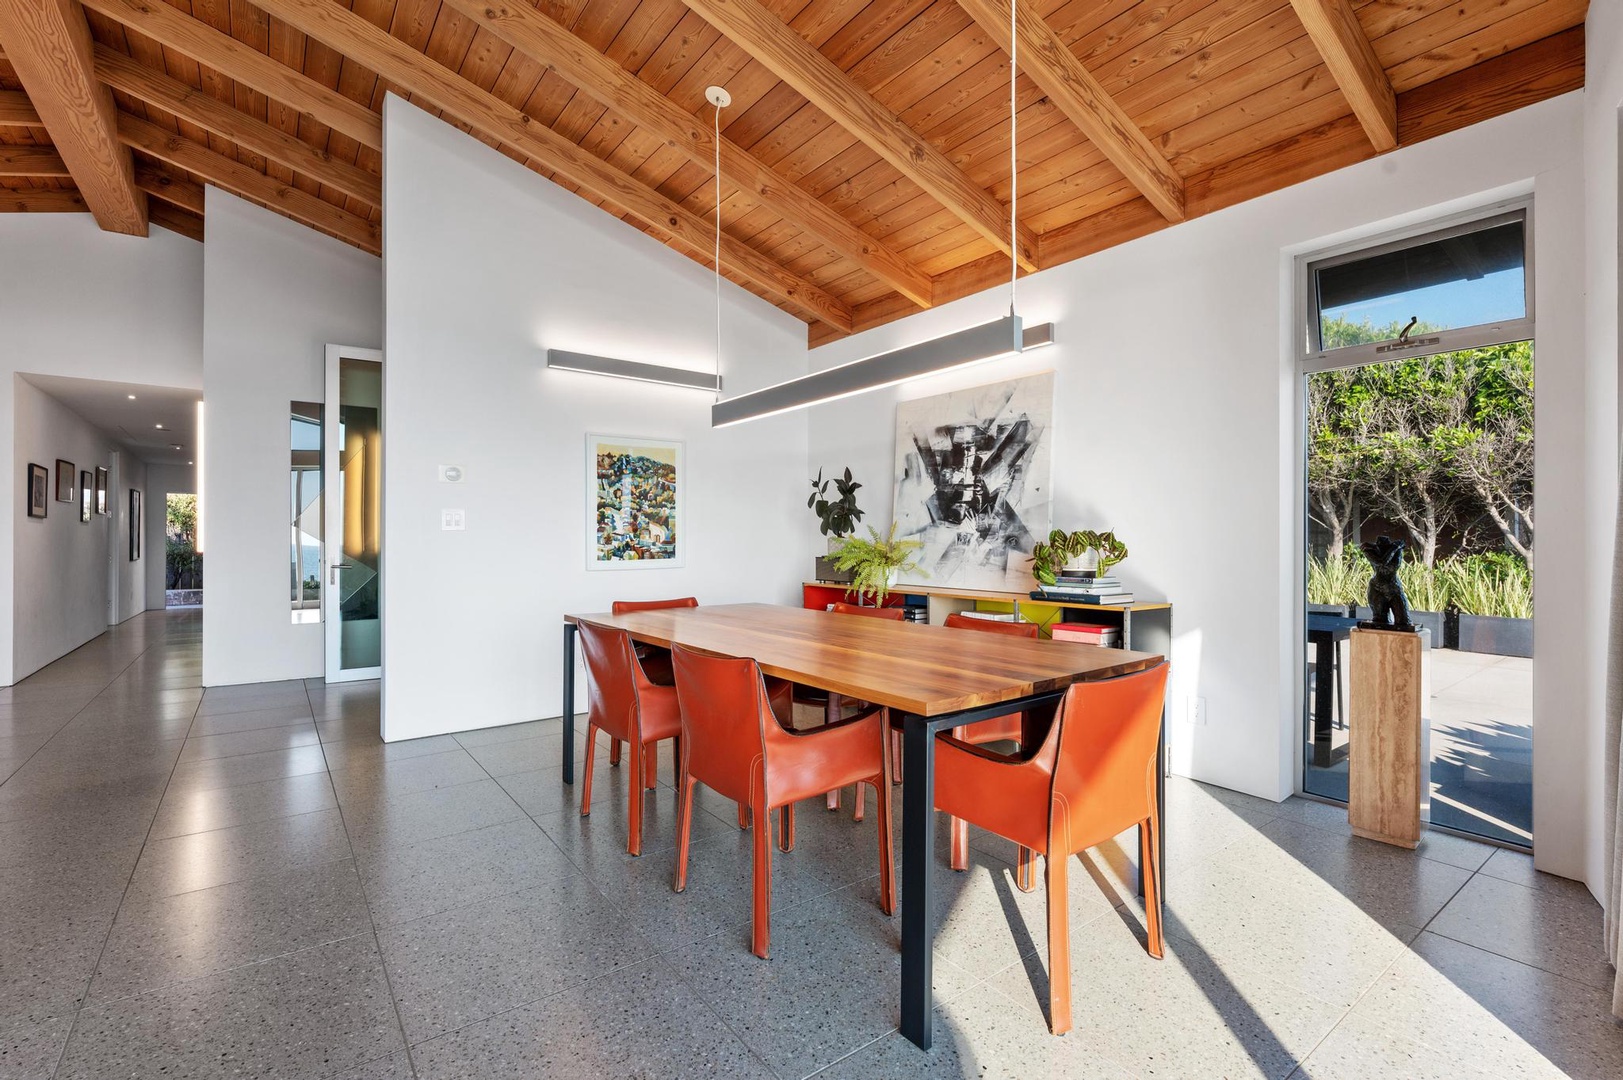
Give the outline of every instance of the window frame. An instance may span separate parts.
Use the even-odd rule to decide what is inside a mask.
[[[1532,197],[1522,197],[1438,219],[1410,228],[1303,255],[1296,260],[1297,319],[1295,332],[1298,367],[1303,374],[1534,339],[1535,335],[1534,215]],[[1427,344],[1405,348],[1392,348],[1396,339],[1331,349],[1320,348],[1320,312],[1316,277],[1317,271],[1518,221],[1523,225],[1525,314],[1522,318],[1455,328],[1425,335]]]

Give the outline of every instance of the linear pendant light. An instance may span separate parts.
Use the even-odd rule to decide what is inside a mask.
[[[1053,343],[1053,323],[1024,328],[1016,309],[1018,222],[1016,70],[1018,38],[1015,25],[1017,0],[1010,0],[1010,164],[1011,174],[1010,241],[1011,269],[1009,314],[1003,318],[895,350],[814,373],[717,402],[712,407],[712,428],[731,426],[884,388],[920,377],[942,373],[1020,353],[1024,350]],[[718,307],[718,338],[721,317]]]
[[[556,349],[547,349],[546,366],[550,368],[715,392],[720,391],[721,379],[719,375],[708,372],[657,365]]]
[[[1020,317],[1013,315],[872,357],[831,368],[721,401],[712,406],[712,427],[729,426],[888,387],[914,378],[946,372],[1020,353],[1025,350],[1054,343],[1052,322],[1023,329]]]

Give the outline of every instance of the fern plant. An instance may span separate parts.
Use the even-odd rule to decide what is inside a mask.
[[[888,537],[882,538],[872,526],[868,527],[869,539],[852,536],[845,538],[835,557],[837,569],[854,573],[846,595],[854,593],[860,598],[871,598],[876,607],[883,605],[890,591],[891,580],[898,573],[915,571],[921,569],[911,556],[922,547],[921,541],[896,538],[896,527],[893,522]]]

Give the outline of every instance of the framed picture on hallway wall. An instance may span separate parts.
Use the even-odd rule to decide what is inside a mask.
[[[131,488],[129,492],[129,561],[138,561],[141,557],[141,490]]]
[[[685,546],[683,442],[678,441],[589,434],[586,447],[587,515],[587,568],[593,570],[671,568],[684,565]]]
[[[92,507],[94,495],[93,484],[93,474],[87,470],[81,470],[79,476],[79,485],[80,519],[82,523],[90,522],[92,515]]]
[[[70,503],[74,501],[74,493],[75,467],[74,463],[61,459],[57,459],[55,464],[56,472],[56,487],[55,496],[57,501]]]
[[[108,504],[108,486],[109,472],[106,467],[95,467],[95,513],[105,516],[110,515],[110,508]]]
[[[44,519],[47,515],[47,509],[49,474],[46,468],[42,465],[31,463],[28,465],[27,506],[28,517]]]

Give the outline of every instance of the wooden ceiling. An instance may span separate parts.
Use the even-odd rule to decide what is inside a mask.
[[[1007,0],[137,0],[0,0],[0,211],[90,211],[106,229],[144,235],[150,221],[201,240],[204,184],[214,184],[367,251],[380,252],[381,103],[392,90],[709,267],[713,241],[715,139],[705,86],[725,85],[733,102],[721,115],[722,267],[730,279],[808,322],[813,345],[982,289],[1008,276],[1011,247],[1027,273],[1582,86],[1586,0],[1021,0],[1018,9],[1018,229],[1011,245]]]

